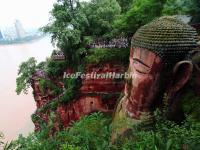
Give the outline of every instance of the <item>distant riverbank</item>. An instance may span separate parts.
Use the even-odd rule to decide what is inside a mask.
[[[20,44],[29,43],[34,41],[39,40],[45,37],[45,35],[35,35],[33,36],[28,36],[24,38],[20,39],[10,40],[2,40],[0,41],[0,45],[9,45]]]

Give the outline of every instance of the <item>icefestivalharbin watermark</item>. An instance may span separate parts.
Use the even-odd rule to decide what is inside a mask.
[[[128,73],[118,73],[114,72],[100,73],[95,72],[89,73],[85,73],[87,74],[80,72],[78,72],[70,74],[65,72],[64,73],[63,78],[74,78],[89,79],[121,79],[128,78],[132,78],[132,74]]]

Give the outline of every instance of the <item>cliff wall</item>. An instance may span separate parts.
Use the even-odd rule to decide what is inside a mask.
[[[42,89],[40,81],[43,79],[50,81],[56,86],[64,90],[65,90],[64,84],[61,77],[57,79],[52,79],[46,75],[43,71],[39,71],[35,73],[32,79],[32,86],[34,93],[34,97],[36,102],[37,108],[36,112],[32,115],[32,119],[35,125],[35,130],[38,131],[41,129],[42,124],[48,124],[51,122],[53,130],[58,130],[69,127],[71,123],[78,120],[83,116],[90,114],[94,112],[101,112],[105,113],[112,114],[116,103],[123,89],[124,89],[124,79],[108,78],[101,77],[97,78],[87,78],[81,79],[81,83],[78,89],[77,89],[75,98],[67,102],[60,102],[59,100],[65,93],[60,93],[59,95],[55,95],[49,87],[46,87],[46,89]],[[123,63],[115,62],[109,61],[111,62],[107,62],[96,64],[89,64],[85,66],[84,73],[92,75],[92,73],[104,75],[110,73],[120,74],[124,74],[127,67]],[[70,69],[64,69],[66,70],[62,73],[66,72],[72,74],[74,70]]]

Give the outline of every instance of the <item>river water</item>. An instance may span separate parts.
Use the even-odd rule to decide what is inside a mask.
[[[49,57],[53,49],[53,48],[50,42],[50,38],[45,37],[45,38],[35,41],[31,43],[15,45],[10,45],[0,46],[0,131],[4,132],[5,137],[5,141],[9,141],[17,138],[19,134],[26,135],[34,130],[34,126],[31,120],[31,114],[35,112],[36,106],[32,95],[32,91],[31,89],[28,95],[20,94],[22,95],[18,96],[15,91],[16,85],[16,79],[17,75],[18,67],[22,61],[26,61],[31,57],[35,57],[38,62],[43,61],[48,57]]]

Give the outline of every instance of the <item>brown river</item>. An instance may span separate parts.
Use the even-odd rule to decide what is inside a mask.
[[[0,45],[0,131],[4,132],[5,137],[4,141],[9,141],[17,138],[19,134],[27,135],[34,130],[34,126],[31,120],[31,114],[35,112],[36,106],[32,95],[32,91],[31,89],[28,95],[20,94],[22,95],[18,96],[15,91],[16,85],[16,79],[17,75],[18,67],[22,61],[26,61],[30,57],[35,57],[38,62],[43,61],[48,57],[49,57],[53,49],[53,48],[50,42],[50,38],[45,37],[45,38],[29,43],[24,44],[12,45],[6,45],[4,46]]]

